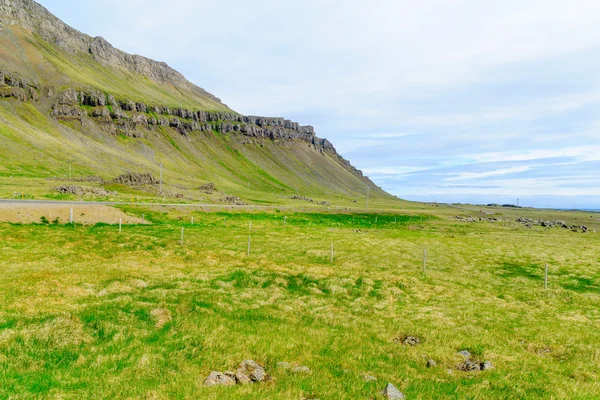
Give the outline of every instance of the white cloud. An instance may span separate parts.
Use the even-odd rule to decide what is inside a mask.
[[[494,170],[490,171],[473,173],[475,172],[469,172],[451,173],[456,176],[449,177],[444,179],[446,181],[451,181],[468,180],[485,178],[494,176],[505,175],[516,173],[529,171],[532,168],[528,166],[520,166],[518,167],[514,167]]]

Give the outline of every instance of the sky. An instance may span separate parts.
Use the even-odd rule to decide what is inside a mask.
[[[600,208],[600,3],[596,0],[371,0],[306,0],[300,1],[248,0],[40,0],[41,4],[70,25],[93,36],[102,36],[119,49],[165,62],[242,114],[284,117],[315,128],[318,136],[328,138],[342,155],[385,190],[405,199],[444,202],[507,203],[544,207]]]

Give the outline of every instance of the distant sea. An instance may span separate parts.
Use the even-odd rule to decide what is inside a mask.
[[[600,209],[575,209],[575,211],[582,211],[589,212],[600,213]],[[574,209],[570,208],[559,208],[559,210],[571,211]]]

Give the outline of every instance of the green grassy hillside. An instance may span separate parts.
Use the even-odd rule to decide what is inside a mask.
[[[151,173],[158,179],[162,162],[167,191],[161,195],[154,190],[135,190],[126,187],[104,186],[108,190],[120,192],[114,201],[136,196],[145,201],[180,201],[218,200],[218,196],[235,195],[252,204],[287,204],[291,195],[308,196],[317,202],[330,201],[346,207],[365,197],[368,185],[373,196],[389,202],[392,198],[346,165],[335,153],[305,140],[272,140],[267,137],[251,138],[240,133],[199,130],[184,133],[169,126],[169,114],[157,116],[151,109],[144,110],[144,118],[162,118],[166,124],[137,126],[125,134],[116,129],[105,129],[100,118],[51,116],[65,90],[74,89],[79,93],[93,91],[107,97],[114,96],[119,104],[126,101],[173,109],[185,109],[195,111],[227,112],[231,116],[238,116],[215,97],[186,81],[179,84],[159,82],[123,66],[98,61],[93,53],[80,50],[93,39],[76,31],[77,45],[59,45],[45,39],[28,25],[17,19],[15,24],[3,23],[0,32],[0,70],[28,83],[26,87],[20,84],[0,82],[5,98],[0,98],[0,197],[11,197],[17,192],[28,198],[58,198],[51,188],[59,184],[47,178],[99,176],[108,182],[120,174],[132,172]],[[219,193],[214,196],[206,196],[196,190],[198,186],[208,182],[216,183]],[[130,122],[138,114],[120,110],[122,117],[113,116],[113,123]],[[38,10],[39,27],[45,19],[60,27],[65,26],[52,16]],[[70,107],[91,116],[95,109],[91,106],[76,104]],[[30,93],[27,100],[10,97],[11,90]],[[108,102],[104,108],[106,113],[115,111]]]
[[[91,121],[83,126],[78,122],[58,122],[50,118],[33,104],[4,99],[0,104],[0,197],[9,197],[16,192],[26,194],[28,198],[54,198],[51,188],[59,184],[46,178],[55,177],[68,179],[70,166],[72,177],[99,176],[108,181],[125,172],[148,172],[159,178],[161,162],[164,167],[163,173],[168,201],[177,193],[185,194],[191,200],[200,200],[203,195],[193,190],[206,182],[214,182],[220,192],[241,197],[246,203],[261,204],[290,202],[282,198],[298,194],[318,200],[350,205],[358,198],[364,204],[367,183],[342,165],[337,158],[302,141],[275,142],[268,140],[243,144],[235,134],[195,132],[186,137],[168,126],[144,132],[144,139],[110,135],[101,130]],[[392,200],[384,192],[372,187],[371,197]],[[106,187],[121,193],[127,200],[132,189],[124,187]],[[135,193],[146,200],[158,200],[157,193]]]

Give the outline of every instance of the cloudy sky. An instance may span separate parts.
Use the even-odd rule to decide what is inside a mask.
[[[94,36],[102,36],[118,48],[167,62],[195,83],[213,93],[238,112],[255,115],[280,116],[315,126],[318,136],[329,138],[343,155],[386,190],[403,198],[442,201],[507,202],[538,206],[600,208],[600,3],[596,0],[372,0],[247,1],[243,0],[40,0],[43,5],[72,26]]]

